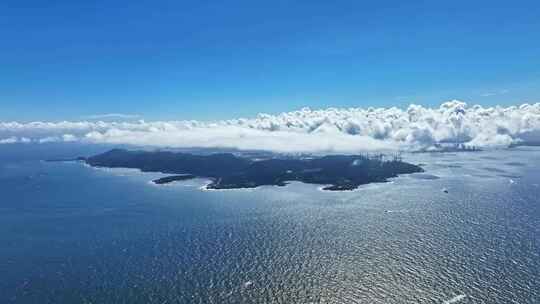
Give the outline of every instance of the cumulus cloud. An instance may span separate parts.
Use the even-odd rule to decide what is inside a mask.
[[[506,107],[495,107],[469,106],[463,102],[455,100],[444,103],[439,108],[430,108],[412,104],[407,109],[391,108],[359,108],[312,110],[307,108],[277,115],[261,114],[255,117],[210,122],[192,121],[161,121],[147,122],[142,120],[134,122],[119,121],[43,122],[20,123],[16,122],[0,122],[0,143],[21,142],[21,137],[36,142],[63,142],[78,141],[90,143],[128,144],[144,146],[256,149],[280,152],[351,152],[381,150],[405,150],[436,149],[442,145],[458,143],[482,148],[503,147],[519,143],[540,143],[540,103]]]

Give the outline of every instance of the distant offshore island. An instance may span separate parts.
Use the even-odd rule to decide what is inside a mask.
[[[389,178],[396,177],[400,174],[407,174],[425,171],[421,167],[402,161],[399,154],[387,159],[381,154],[373,156],[367,155],[333,155],[318,157],[269,157],[261,159],[244,157],[229,153],[220,153],[204,155],[166,151],[137,151],[121,149],[114,149],[107,152],[87,158],[81,157],[76,159],[94,167],[119,168],[132,168],[139,169],[144,172],[159,172],[173,175],[154,180],[154,184],[162,184],[199,177],[212,179],[211,183],[206,186],[207,189],[222,189],[253,188],[265,185],[285,186],[289,181],[298,181],[311,184],[327,185],[324,190],[338,191],[356,189],[359,185],[377,182],[387,182]]]

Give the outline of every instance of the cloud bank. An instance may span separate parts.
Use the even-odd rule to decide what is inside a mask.
[[[185,148],[189,147],[251,149],[285,152],[350,152],[384,150],[412,150],[437,149],[440,145],[457,143],[482,148],[507,147],[514,144],[540,144],[540,103],[506,107],[499,106],[486,108],[477,105],[469,107],[466,103],[455,100],[444,103],[437,108],[429,108],[411,104],[407,109],[391,108],[358,108],[314,110],[306,109],[274,115],[260,114],[256,118],[227,120],[211,122],[193,121],[116,122],[92,121],[70,122],[34,122],[28,123],[0,122],[0,144],[38,142],[74,142],[120,144],[161,147]]]

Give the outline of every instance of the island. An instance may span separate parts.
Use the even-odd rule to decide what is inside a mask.
[[[160,184],[165,184],[170,183],[176,181],[180,181],[192,179],[197,177],[196,176],[191,174],[183,174],[181,175],[176,175],[168,176],[156,179],[152,181],[154,183],[159,185]]]
[[[154,180],[154,184],[162,184],[199,177],[211,179],[211,183],[206,186],[207,189],[222,189],[253,188],[265,185],[283,186],[292,181],[298,181],[306,183],[325,185],[324,190],[339,191],[356,189],[359,185],[377,182],[387,182],[389,178],[396,177],[401,174],[415,173],[425,171],[419,166],[405,162],[397,155],[386,157],[381,154],[375,155],[343,155],[309,156],[303,155],[299,157],[277,155],[273,157],[259,158],[245,157],[231,153],[220,153],[199,155],[190,153],[167,151],[151,151],[114,149],[107,152],[86,158],[79,158],[87,164],[94,167],[121,168],[132,168],[139,169],[144,172],[159,172],[173,175]]]

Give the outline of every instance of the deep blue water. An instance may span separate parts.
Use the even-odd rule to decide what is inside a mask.
[[[90,168],[77,163],[46,163],[40,159],[96,153],[108,147],[57,145],[3,145],[0,149],[0,303],[453,303],[540,303],[540,148],[529,148],[473,153],[407,155],[406,160],[425,164],[427,173],[397,178],[392,183],[367,185],[354,192],[331,193],[319,191],[317,186],[294,183],[284,188],[264,187],[255,190],[201,191],[202,179],[158,187],[147,182],[159,175],[126,170],[107,170]]]

